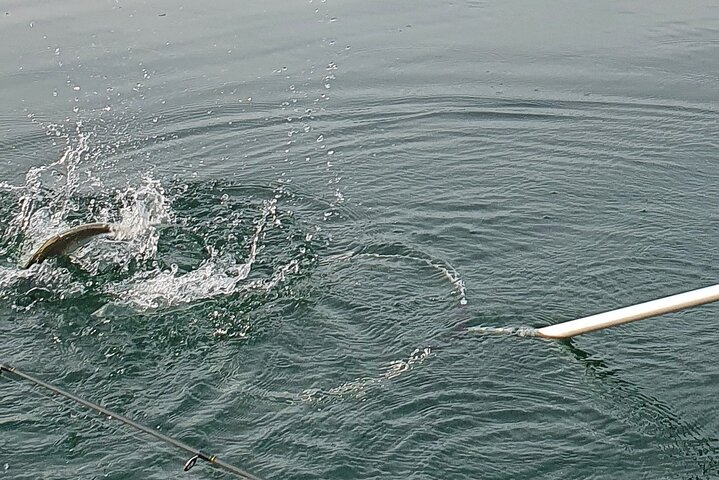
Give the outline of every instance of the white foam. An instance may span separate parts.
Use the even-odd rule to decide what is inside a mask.
[[[501,327],[485,326],[480,325],[469,327],[467,330],[472,333],[480,335],[510,335],[522,337],[530,337],[537,336],[537,329],[530,327],[510,327],[512,326]]]
[[[176,266],[164,271],[154,270],[138,275],[123,283],[108,285],[107,292],[118,299],[94,312],[95,316],[106,316],[113,312],[126,310],[145,311],[191,303],[199,300],[228,295],[252,289],[269,290],[285,279],[289,272],[299,272],[299,260],[293,259],[279,268],[268,278],[244,282],[249,276],[260,249],[260,242],[267,226],[276,222],[276,199],[272,199],[262,205],[260,219],[256,222],[254,231],[250,239],[249,254],[240,264],[232,255],[220,255],[210,248],[211,257],[194,270],[181,274]]]
[[[370,389],[378,386],[387,381],[395,379],[407,373],[430,357],[434,355],[430,347],[414,349],[406,359],[402,359],[394,360],[381,367],[381,373],[376,376],[371,376],[361,377],[338,385],[327,389],[312,388],[303,390],[298,396],[300,401],[314,403],[328,401],[334,399],[347,398],[362,399],[369,393]]]

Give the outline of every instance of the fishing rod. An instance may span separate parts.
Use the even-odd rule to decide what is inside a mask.
[[[199,458],[211,464],[244,480],[259,480],[261,479],[233,465],[220,460],[216,455],[209,455],[179,441],[136,422],[124,416],[109,410],[97,404],[90,402],[21,371],[9,365],[0,363],[0,374],[5,372],[44,388],[55,394],[62,396],[83,406],[149,435],[159,440],[193,455],[184,465],[184,471],[189,471],[196,463]]]

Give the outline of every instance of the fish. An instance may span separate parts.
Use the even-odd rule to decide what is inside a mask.
[[[71,253],[87,243],[93,238],[99,235],[114,233],[112,225],[107,223],[90,223],[74,227],[53,236],[44,242],[22,266],[24,270],[35,264],[38,264],[49,258],[65,255]]]

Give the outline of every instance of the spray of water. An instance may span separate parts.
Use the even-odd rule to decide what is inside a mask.
[[[68,227],[67,218],[78,209],[75,196],[79,186],[78,168],[82,161],[90,156],[89,140],[90,135],[83,132],[79,123],[72,141],[68,141],[59,159],[49,164],[30,168],[25,176],[25,185],[18,187],[6,188],[18,195],[17,207],[3,235],[4,244],[21,244],[21,251],[26,255],[42,243],[44,239]]]
[[[113,238],[99,238],[71,253],[72,269],[50,261],[22,270],[12,265],[0,266],[0,285],[4,296],[26,297],[29,291],[51,292],[35,296],[36,300],[20,302],[22,308],[33,308],[37,302],[48,298],[65,299],[83,295],[88,292],[106,297],[110,300],[94,313],[99,317],[173,307],[219,296],[227,296],[251,290],[269,291],[301,268],[304,250],[298,249],[282,263],[273,266],[273,271],[252,279],[248,278],[264,247],[263,241],[268,230],[282,227],[277,205],[280,194],[263,202],[252,213],[252,228],[243,241],[237,240],[241,248],[219,247],[209,241],[196,247],[208,257],[189,270],[165,263],[158,258],[163,229],[181,230],[194,221],[201,238],[204,227],[201,219],[185,218],[173,208],[173,196],[149,171],[127,178],[125,185],[111,189],[105,187],[103,161],[104,150],[91,147],[93,135],[78,124],[72,131],[57,125],[47,126],[50,136],[66,140],[59,160],[27,170],[24,186],[0,185],[0,192],[15,199],[1,236],[2,256],[20,265],[48,238],[71,227],[90,222],[112,223],[114,234]],[[245,227],[247,211],[230,204],[231,217],[218,233],[229,242]],[[79,267],[83,275],[72,274]]]
[[[98,316],[103,316],[129,308],[136,311],[145,311],[195,302],[201,299],[230,295],[238,291],[261,287],[264,282],[252,282],[240,285],[249,275],[253,264],[256,260],[263,234],[268,224],[275,221],[276,213],[276,199],[263,203],[260,219],[257,222],[249,243],[249,254],[243,262],[238,263],[233,256],[220,254],[216,249],[209,247],[210,258],[206,260],[196,269],[186,273],[179,273],[178,265],[172,265],[168,270],[154,270],[120,284],[108,285],[107,292],[120,299],[94,312]],[[269,282],[270,289],[276,280],[273,276]],[[284,272],[281,268],[276,276],[281,277]]]

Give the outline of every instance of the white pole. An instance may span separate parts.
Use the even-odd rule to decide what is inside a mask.
[[[719,300],[719,285],[711,286],[674,295],[586,317],[538,329],[537,334],[542,337],[558,339],[567,338],[594,331],[683,309]]]

